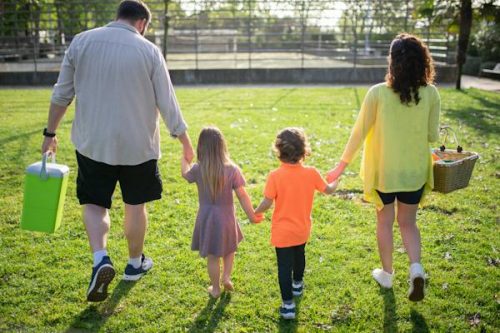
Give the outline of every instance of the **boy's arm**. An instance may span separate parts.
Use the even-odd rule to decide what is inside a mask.
[[[245,186],[241,186],[237,188],[236,187],[235,191],[239,201],[244,211],[249,219],[252,223],[257,223],[263,220],[261,219],[263,218],[256,216],[256,215],[253,208],[250,197],[249,196],[244,187]]]
[[[266,211],[272,206],[273,202],[273,200],[269,199],[266,197],[264,197],[264,198],[260,204],[255,211],[256,214],[260,214],[265,212]]]
[[[331,183],[327,184],[327,185],[324,191],[325,194],[333,194],[335,191],[339,183],[339,178]]]

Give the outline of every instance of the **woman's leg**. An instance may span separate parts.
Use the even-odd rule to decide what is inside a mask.
[[[392,274],[393,270],[392,262],[393,242],[393,224],[395,217],[394,207],[395,207],[394,203],[384,205],[383,209],[377,212],[377,238],[379,253],[383,269],[386,272]]]
[[[405,204],[398,201],[398,207],[397,218],[403,242],[406,250],[408,254],[410,260],[410,264],[416,263],[420,263],[421,255],[421,241],[420,232],[417,226],[416,221],[416,217],[418,208],[418,204]]]
[[[220,294],[221,293],[220,288],[220,258],[212,255],[208,255],[207,260],[207,265],[209,277],[210,277],[211,285],[208,289],[208,291],[213,297],[217,298]]]
[[[234,289],[231,280],[231,275],[233,267],[235,254],[234,252],[223,257],[223,274],[222,281],[225,289],[229,291],[233,291]]]

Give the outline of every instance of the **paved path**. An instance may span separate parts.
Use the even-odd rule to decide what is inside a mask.
[[[500,81],[491,79],[464,75],[463,77],[462,75],[462,87],[465,88],[475,88],[489,91],[493,91],[500,92]]]

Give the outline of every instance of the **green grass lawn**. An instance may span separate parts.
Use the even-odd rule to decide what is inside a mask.
[[[58,162],[70,165],[71,173],[62,226],[54,235],[22,231],[19,226],[25,167],[38,159],[50,96],[50,89],[0,90],[0,331],[67,331],[148,332],[163,331],[254,332],[369,331],[459,332],[471,330],[492,332],[500,330],[500,217],[499,212],[500,94],[471,90],[459,92],[442,88],[442,123],[458,128],[464,149],[479,152],[481,156],[468,188],[446,195],[433,193],[418,218],[423,240],[423,263],[428,275],[427,297],[417,305],[406,300],[408,261],[397,230],[395,236],[395,283],[392,291],[382,291],[369,275],[379,264],[376,244],[374,207],[361,201],[362,185],[358,175],[360,158],[356,160],[343,178],[337,195],[329,197],[318,194],[313,211],[313,231],[307,247],[306,289],[299,305],[298,320],[289,322],[280,320],[277,311],[280,301],[274,250],[269,244],[270,216],[260,225],[250,225],[239,207],[238,214],[245,237],[236,257],[233,279],[237,291],[216,301],[210,301],[205,291],[209,282],[205,261],[189,248],[197,207],[197,189],[180,178],[180,145],[168,136],[163,125],[161,171],[164,182],[164,198],[149,205],[150,224],[145,246],[145,252],[155,260],[152,272],[136,283],[121,282],[117,277],[111,285],[109,299],[99,305],[85,302],[92,260],[75,192],[76,162],[70,136],[73,107],[68,113],[58,132],[59,142]],[[232,158],[243,169],[254,204],[259,202],[267,173],[279,164],[272,153],[271,145],[278,130],[287,126],[303,126],[310,139],[314,154],[306,162],[315,166],[324,174],[339,158],[365,93],[366,88],[178,88],[177,93],[194,142],[201,127],[210,123],[219,126],[226,136]],[[112,224],[108,248],[120,278],[127,260],[127,248],[122,229],[123,205],[118,189],[111,212]]]

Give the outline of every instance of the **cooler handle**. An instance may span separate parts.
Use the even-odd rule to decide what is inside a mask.
[[[40,172],[40,177],[42,180],[46,180],[49,178],[48,175],[46,167],[48,157],[51,156],[51,162],[54,163],[56,162],[55,155],[56,154],[50,151],[48,151],[42,155],[42,166]]]

